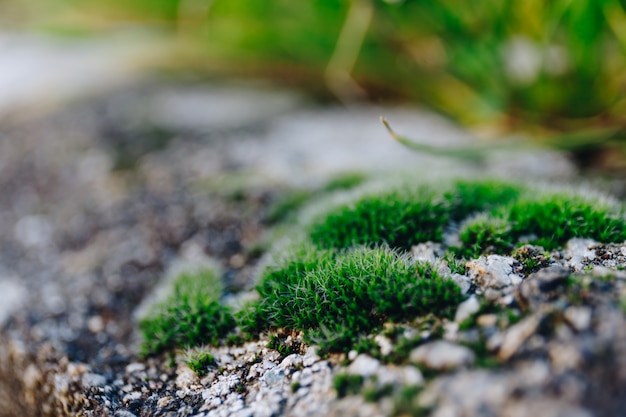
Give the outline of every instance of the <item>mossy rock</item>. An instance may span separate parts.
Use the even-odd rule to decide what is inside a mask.
[[[403,184],[376,190],[365,188],[352,192],[350,199],[319,212],[306,223],[293,225],[296,229],[288,245],[276,246],[274,259],[261,272],[257,287],[259,299],[232,315],[229,309],[220,304],[221,286],[215,272],[195,276],[182,275],[175,281],[173,296],[157,306],[153,315],[140,323],[145,338],[144,353],[155,353],[172,347],[219,343],[237,325],[251,337],[265,330],[281,328],[303,332],[305,342],[319,344],[323,351],[347,351],[361,345],[387,322],[410,323],[428,315],[449,319],[464,297],[456,284],[429,263],[415,261],[408,253],[413,245],[427,241],[446,243],[448,252],[444,258],[456,273],[463,273],[464,259],[491,252],[510,253],[521,244],[530,243],[552,250],[574,237],[590,238],[605,242],[626,240],[626,225],[622,208],[618,203],[573,192],[554,191],[508,182],[489,180],[458,180],[442,185],[425,185]],[[456,233],[459,244],[451,246],[449,236]]]

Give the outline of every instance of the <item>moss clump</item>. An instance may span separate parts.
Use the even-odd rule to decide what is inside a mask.
[[[459,221],[474,213],[491,209],[511,202],[518,198],[526,189],[522,185],[493,180],[475,181],[460,180],[455,182],[451,191],[446,193],[446,197],[450,202],[451,207],[450,214],[450,220]]]
[[[514,246],[514,239],[511,233],[510,224],[503,219],[484,215],[480,215],[466,222],[460,232],[459,237],[464,246],[454,249],[458,255],[470,258],[474,258],[485,252],[509,252]]]
[[[406,186],[380,193],[366,195],[355,201],[339,207],[319,219],[311,225],[309,233],[312,242],[319,248],[346,248],[356,245],[387,244],[392,247],[408,249],[414,244],[425,241],[442,241],[444,228],[452,222],[460,220],[475,212],[488,209],[508,202],[518,197],[523,190],[521,186],[502,182],[490,181],[457,181],[450,187],[445,188],[443,193],[432,187]]]
[[[357,394],[361,391],[364,381],[363,376],[359,375],[352,375],[344,373],[340,373],[335,376],[333,380],[333,386],[336,391],[339,398],[343,398],[347,395],[353,395]]]
[[[412,263],[409,259],[388,248],[357,248],[347,252],[317,251],[309,246],[296,251],[291,256],[266,270],[258,287],[261,299],[254,309],[254,317],[264,317],[264,326],[281,327],[305,331],[305,339],[321,344],[329,350],[348,350],[357,342],[360,336],[380,327],[386,321],[401,321],[434,312],[441,316],[450,316],[456,306],[463,298],[456,284],[440,277],[429,263]]]
[[[626,225],[621,210],[606,204],[600,203],[581,196],[561,193],[536,196],[527,196],[507,205],[495,208],[488,216],[475,219],[465,224],[460,235],[464,248],[474,255],[490,251],[510,251],[524,237],[527,243],[544,247],[547,251],[555,249],[574,237],[589,238],[604,242],[623,241],[626,237]]]
[[[287,341],[287,337],[283,335],[273,334],[270,336],[270,340],[267,346],[268,348],[273,349],[279,352],[283,357],[299,352],[300,347],[300,343],[292,341],[290,342]]]
[[[174,347],[188,347],[206,344],[216,344],[235,327],[235,320],[228,308],[221,305],[219,301],[222,289],[221,282],[215,271],[207,268],[193,273],[184,273],[176,277],[172,284],[173,290],[169,297],[152,307],[151,311],[140,321],[139,326],[144,338],[141,350],[142,355],[155,354]]]
[[[209,353],[210,352],[202,351],[191,354],[186,361],[187,364],[191,370],[201,377],[207,374],[207,369],[211,366],[217,365],[214,356]]]
[[[365,196],[357,201],[343,206],[321,218],[311,226],[309,235],[312,242],[319,248],[346,248],[356,245],[386,244],[395,248],[408,248],[413,244],[423,241],[442,241],[443,228],[448,221],[448,208],[445,200],[430,189],[423,187],[418,189],[409,189],[395,190],[379,194]]]

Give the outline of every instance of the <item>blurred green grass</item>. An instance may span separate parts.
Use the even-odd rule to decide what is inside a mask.
[[[485,0],[478,4],[456,0],[429,1],[419,0],[392,1],[372,0],[87,0],[47,0],[49,15],[32,18],[40,27],[89,31],[131,24],[155,27],[168,31],[176,43],[176,66],[219,75],[260,77],[296,86],[320,97],[341,99],[404,100],[426,105],[486,134],[496,136],[519,130],[541,137],[612,127],[603,138],[591,136],[593,141],[621,138],[621,128],[625,125],[626,103],[624,92],[626,77],[626,0],[563,0],[541,1]]]

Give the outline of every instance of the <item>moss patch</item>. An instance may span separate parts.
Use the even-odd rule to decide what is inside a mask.
[[[279,255],[261,274],[257,288],[260,298],[236,313],[236,320],[229,310],[220,304],[221,283],[214,271],[182,275],[174,281],[172,295],[155,307],[150,315],[139,324],[144,335],[143,354],[151,354],[175,347],[221,343],[238,324],[246,337],[252,337],[262,331],[272,329],[303,332],[305,342],[319,344],[322,352],[344,352],[353,349],[380,357],[372,336],[380,331],[385,323],[408,323],[414,328],[428,318],[439,324],[442,318],[450,318],[463,297],[459,288],[428,263],[415,261],[406,253],[415,244],[426,241],[441,242],[446,234],[459,229],[460,247],[449,247],[443,259],[455,273],[465,273],[465,261],[457,257],[474,257],[487,252],[509,253],[523,241],[552,250],[573,237],[591,238],[605,242],[626,240],[626,227],[621,207],[578,195],[534,190],[524,186],[496,181],[456,181],[444,187],[403,185],[377,192],[366,193],[320,214],[304,226],[304,238]],[[382,359],[394,362],[405,360],[408,352],[424,340],[395,336],[391,338],[398,348]],[[529,273],[550,260],[528,246],[515,252]],[[311,195],[351,187],[363,179],[357,176],[328,184]],[[285,355],[291,353],[292,346],[287,345],[279,333],[270,340],[270,346]],[[300,206],[310,195],[305,193],[294,201],[280,217]],[[433,324],[429,329],[438,338],[442,326]],[[476,325],[468,320],[461,328]]]
[[[364,378],[360,375],[352,375],[344,373],[340,373],[335,376],[333,380],[333,386],[336,391],[339,398],[342,398],[348,395],[358,394],[361,390],[364,382]]]
[[[589,238],[602,242],[616,242],[626,240],[626,226],[621,208],[614,207],[607,203],[598,202],[581,196],[562,193],[545,194],[534,196],[528,195],[509,204],[497,207],[486,216],[477,218],[465,224],[461,231],[460,236],[466,254],[477,255],[486,252],[509,252],[523,237],[527,243],[541,246],[548,250],[552,250],[562,245],[572,238]]]
[[[408,185],[382,192],[366,194],[357,200],[341,206],[319,218],[310,226],[309,235],[312,242],[319,248],[346,248],[356,245],[387,244],[392,247],[407,249],[418,242],[431,241],[441,242],[444,229],[452,221],[458,221],[473,213],[507,203],[517,197],[524,190],[521,186],[507,183],[491,181],[457,181],[450,187],[443,187],[443,192],[433,187]]]
[[[205,344],[216,344],[235,327],[235,320],[229,309],[220,304],[220,300],[222,289],[220,278],[212,269],[207,268],[193,273],[182,273],[173,280],[171,294],[164,300],[152,307],[151,311],[139,323],[143,338],[141,353],[145,355],[154,354],[175,347],[190,347]]]
[[[442,317],[449,317],[463,297],[454,282],[443,279],[428,263],[412,263],[409,258],[387,248],[370,249],[361,247],[347,252],[318,251],[311,247],[304,247],[295,251],[290,257],[266,270],[258,288],[261,298],[252,316],[265,318],[263,325],[269,327],[282,327],[305,331],[305,340],[318,343],[330,350],[346,350],[351,348],[362,335],[380,328],[385,321],[403,321],[435,311]],[[253,320],[254,325],[259,323]]]
[[[186,362],[190,369],[196,373],[197,375],[201,377],[207,374],[208,368],[211,366],[215,366],[216,364],[215,358],[209,352],[203,351],[191,353]]]

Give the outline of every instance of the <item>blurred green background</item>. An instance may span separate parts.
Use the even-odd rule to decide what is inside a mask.
[[[163,63],[172,69],[216,76],[261,78],[302,89],[319,98],[344,101],[409,102],[427,106],[446,115],[481,136],[499,137],[516,131],[558,147],[570,149],[584,159],[592,153],[623,153],[626,118],[626,0],[485,0],[477,3],[457,0],[428,1],[336,0],[37,0],[12,1],[0,0],[0,21],[4,28],[28,28],[57,34],[86,36],[142,27],[165,33],[170,58]]]

